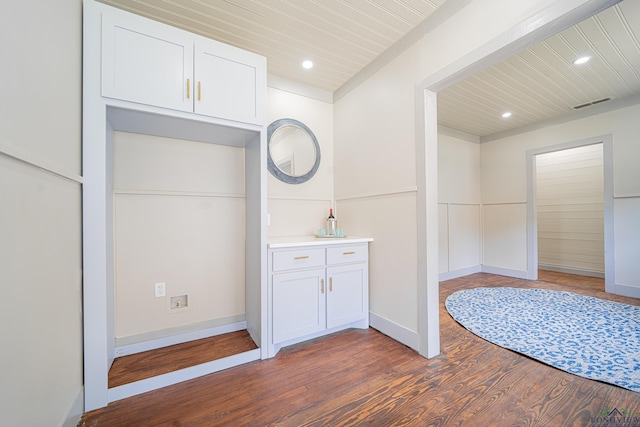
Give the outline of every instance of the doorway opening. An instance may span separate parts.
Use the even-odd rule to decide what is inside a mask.
[[[566,273],[605,279],[604,291],[614,285],[613,250],[613,207],[612,138],[610,134],[598,137],[532,150],[527,153],[528,183],[528,279],[538,280],[538,271]]]
[[[541,270],[604,278],[604,187],[602,143],[587,145],[539,154],[535,155],[537,233],[538,251],[538,269]]]

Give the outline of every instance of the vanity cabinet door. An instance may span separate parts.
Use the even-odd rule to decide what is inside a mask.
[[[211,40],[197,42],[195,48],[195,113],[255,124],[263,124],[265,117],[266,85],[266,58]]]
[[[367,263],[359,263],[342,266],[332,267],[327,267],[327,279],[328,283],[327,296],[327,328],[331,328],[365,319],[368,317],[368,267]]]
[[[272,277],[272,291],[273,339],[273,343],[280,343],[324,330],[326,322],[326,305],[325,296],[326,289],[324,268],[318,269],[275,274]]]
[[[103,12],[102,47],[102,96],[183,111],[193,112],[192,86],[193,82],[193,37],[183,31],[131,14]]]

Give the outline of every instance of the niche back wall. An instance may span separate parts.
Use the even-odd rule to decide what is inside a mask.
[[[244,320],[245,306],[245,218],[244,149],[219,145],[128,133],[116,131],[114,139],[114,185],[116,285],[116,339],[128,343],[170,334],[177,329],[195,329],[222,325]],[[171,296],[188,295],[188,308],[170,308]],[[166,283],[166,297],[156,297],[154,284]]]

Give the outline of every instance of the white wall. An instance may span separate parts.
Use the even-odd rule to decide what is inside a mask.
[[[416,155],[421,152],[416,144],[417,127],[416,105],[421,105],[417,100],[416,90],[423,82],[435,84],[465,69],[486,55],[492,54],[513,40],[524,36],[553,15],[561,15],[587,1],[558,2],[550,0],[509,2],[509,8],[500,0],[477,0],[471,2],[374,73],[353,89],[339,98],[334,105],[335,171],[335,192],[339,213],[348,202],[351,210],[364,215],[356,219],[363,234],[370,235],[376,239],[371,245],[371,264],[376,270],[370,276],[371,289],[370,300],[373,314],[415,336],[420,335],[421,348],[425,342],[425,321],[419,328],[418,293],[426,286],[428,294],[438,297],[429,278],[426,285],[408,276],[418,270],[417,239],[433,240],[438,238],[438,230],[432,235],[418,237],[418,220],[414,205],[418,210],[418,189],[425,184],[418,181]],[[374,200],[393,204],[398,194],[414,200],[400,205],[391,218],[368,212],[366,207]],[[384,239],[378,238],[382,230],[387,230],[388,223],[399,224],[403,230],[413,227],[411,231],[390,235]],[[517,26],[552,4],[558,7],[531,25]],[[401,251],[406,255],[399,264],[397,258],[387,259],[375,254],[387,254],[393,251]],[[428,183],[438,179],[437,170],[426,170],[426,179]],[[437,264],[437,251],[426,254],[427,264]],[[399,272],[409,280],[387,281],[395,272]],[[395,295],[393,303],[385,301],[392,288]],[[437,300],[427,302],[432,310],[437,310]],[[502,35],[516,27],[521,31],[510,31],[508,38]],[[429,331],[437,331],[437,325],[429,325]],[[428,194],[427,198],[437,198],[437,194]],[[429,148],[427,158],[435,153]],[[462,217],[469,218],[465,212]]]
[[[445,280],[481,270],[481,237],[480,152],[480,144],[463,140],[439,133],[438,137],[439,229],[439,268],[440,280]]]
[[[637,166],[637,160],[640,156],[640,147],[637,143],[637,136],[640,131],[640,124],[637,119],[640,115],[640,104],[606,113],[482,144],[481,149],[482,196],[485,209],[483,213],[484,223],[484,264],[513,271],[520,274],[526,274],[527,256],[526,233],[527,229],[526,216],[527,190],[526,151],[609,134],[613,136],[614,217],[615,229],[615,283],[612,289],[620,293],[633,296],[640,296],[640,270],[636,259],[640,249],[640,231],[637,226],[637,219],[640,215],[640,170]],[[512,231],[507,234],[492,225],[508,219]]]
[[[270,216],[269,237],[311,235],[319,228],[324,227],[324,222],[333,204],[333,105],[310,96],[268,86],[267,122],[271,123],[277,119],[290,118],[302,122],[313,132],[320,146],[321,162],[315,176],[305,183],[292,185],[281,182],[272,175],[268,174],[267,188],[268,194],[268,211]]]
[[[414,94],[413,82],[420,79],[417,61],[420,52],[412,48],[334,104],[335,136],[335,195],[339,215],[350,222],[344,224],[345,232],[375,238],[370,245],[370,309],[373,327],[382,328],[374,319],[381,319],[404,332],[398,335],[416,334],[418,319],[417,294],[417,245],[416,164]],[[402,342],[417,349],[417,339]]]
[[[2,58],[0,100],[0,284],[5,304],[0,314],[0,332],[3,342],[0,358],[0,412],[3,425],[75,425],[82,411],[81,395],[82,391],[81,183],[81,2],[77,0],[56,1],[37,0],[33,2],[0,2],[0,53]]]
[[[198,328],[218,326],[245,320],[245,216],[244,149],[227,146],[122,132],[114,134],[114,159],[115,285],[115,332],[117,343],[132,343],[173,334],[189,325]],[[180,309],[170,308],[171,297],[188,295],[188,307]],[[154,283],[166,283],[166,297],[154,297]]]

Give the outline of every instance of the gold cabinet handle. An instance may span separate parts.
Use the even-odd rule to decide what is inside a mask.
[[[198,101],[202,100],[201,99],[201,81],[198,81],[197,96]]]
[[[321,279],[321,293],[324,294],[324,286],[325,282],[324,279]]]
[[[357,253],[354,251],[348,251],[350,252],[343,252],[343,255],[349,255]]]
[[[329,280],[329,292],[332,292],[332,277],[330,277]]]
[[[190,99],[191,93],[191,88],[190,79],[187,79],[187,99]]]
[[[308,256],[298,256],[293,259],[298,260],[303,259],[307,259],[310,257]]]

